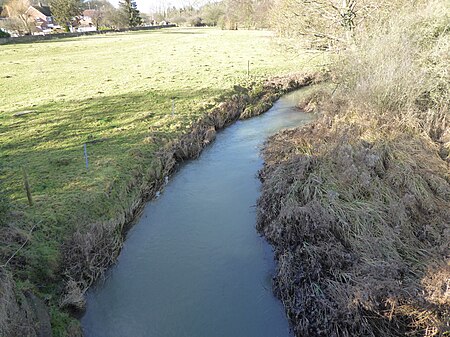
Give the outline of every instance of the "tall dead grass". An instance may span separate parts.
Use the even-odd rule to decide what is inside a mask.
[[[351,47],[342,52],[333,72],[339,85],[336,96],[349,103],[349,109],[366,114],[375,114],[381,122],[389,122],[393,119],[401,121],[405,127],[425,132],[436,141],[440,141],[449,128],[450,82],[449,64],[450,60],[450,1],[433,1],[400,2],[396,11],[371,22],[365,29],[355,34],[354,42]]]
[[[265,151],[266,168],[261,172],[264,183],[259,205],[258,229],[274,244],[279,265],[275,282],[276,292],[285,304],[290,319],[298,336],[398,336],[408,334],[429,336],[442,334],[450,328],[450,267],[448,263],[450,231],[450,176],[447,164],[440,158],[436,144],[425,138],[397,132],[399,125],[395,123],[383,129],[377,128],[378,120],[350,114],[326,119],[302,129],[285,131],[271,139]]]
[[[332,73],[337,86],[333,89],[311,94],[314,105],[305,103],[301,106],[316,106],[322,113],[317,122],[302,128],[283,132],[271,138],[264,151],[266,164],[261,173],[263,189],[258,205],[258,228],[274,246],[278,263],[274,290],[283,302],[297,336],[442,336],[450,334],[450,139],[449,90],[450,20],[448,6],[445,1],[406,1],[388,16],[381,15],[355,34],[353,44],[340,54]]]

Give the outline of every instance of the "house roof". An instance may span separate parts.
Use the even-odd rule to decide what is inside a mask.
[[[46,16],[52,16],[52,14],[49,6],[31,6]]]

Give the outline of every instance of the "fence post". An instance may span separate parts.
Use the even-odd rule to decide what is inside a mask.
[[[84,143],[84,153],[85,159],[86,169],[88,170],[89,163],[88,160],[87,148],[87,144],[85,143]]]
[[[22,168],[23,172],[24,186],[26,191],[28,202],[30,206],[33,206],[33,201],[30,186],[27,173],[25,167]]]

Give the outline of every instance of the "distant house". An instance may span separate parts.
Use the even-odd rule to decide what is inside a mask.
[[[87,9],[82,12],[83,19],[84,17],[87,20],[91,20],[97,16],[99,12],[98,10],[94,9]]]
[[[5,22],[2,26],[7,27],[9,33],[14,36],[18,36],[26,34],[42,34],[49,33],[56,28],[60,28],[60,26],[56,24],[53,17],[49,6],[43,6],[42,4],[13,8],[7,4],[0,9],[0,20]],[[21,5],[25,5],[25,1],[24,3]]]
[[[81,17],[78,21],[77,31],[82,32],[92,31],[96,31],[97,29],[95,20],[97,22],[100,14],[98,10],[92,9],[87,9],[82,12],[82,16]]]
[[[36,27],[38,31],[44,32],[49,31],[54,28],[60,28],[55,22],[49,6],[44,6],[41,4],[38,6],[30,6],[26,12],[26,14],[34,19],[36,23]]]

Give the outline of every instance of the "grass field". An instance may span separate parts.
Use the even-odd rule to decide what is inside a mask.
[[[0,185],[10,202],[12,216],[9,221],[23,238],[33,225],[37,224],[29,242],[11,263],[21,287],[38,287],[41,294],[52,294],[54,285],[50,280],[57,280],[60,262],[59,247],[70,232],[84,224],[114,218],[120,209],[126,209],[136,195],[126,189],[135,172],[151,165],[154,151],[162,144],[155,137],[163,142],[178,135],[188,128],[200,115],[232,93],[234,85],[257,81],[273,75],[302,70],[311,56],[290,54],[276,45],[270,33],[262,31],[224,31],[208,29],[168,29],[159,31],[125,33],[57,40],[37,43],[0,46]],[[22,240],[13,240],[3,237],[0,252],[2,259],[8,257],[20,244]],[[23,185],[23,168],[28,173],[34,205],[29,207]],[[90,169],[86,170],[83,148],[86,142]],[[250,79],[247,75],[248,62],[250,62]],[[173,101],[176,113],[171,114]],[[0,228],[4,233],[11,226]]]

